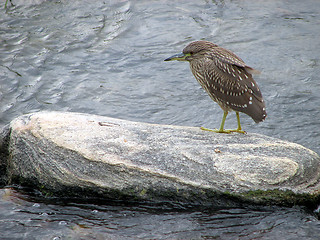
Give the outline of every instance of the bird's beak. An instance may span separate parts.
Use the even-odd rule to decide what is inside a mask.
[[[189,54],[179,53],[180,54],[176,54],[164,60],[165,61],[170,61],[174,60],[181,61],[187,61],[186,58],[187,56],[188,58]]]

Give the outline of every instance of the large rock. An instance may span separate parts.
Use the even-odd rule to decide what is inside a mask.
[[[263,203],[288,204],[299,204],[315,203],[319,194],[320,158],[316,153],[300,145],[261,135],[251,133],[245,134],[220,134],[204,131],[194,127],[188,127],[150,124],[127,121],[113,118],[77,113],[55,112],[40,112],[19,117],[12,121],[7,128],[7,135],[1,137],[8,140],[2,146],[8,146],[8,159],[2,162],[7,162],[8,179],[13,183],[25,184],[34,186],[46,193],[62,196],[102,197],[116,199],[184,202],[200,204],[225,205],[241,200]]]

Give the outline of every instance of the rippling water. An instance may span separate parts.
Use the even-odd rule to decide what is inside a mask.
[[[192,210],[162,206],[138,205],[130,205],[112,202],[87,203],[55,201],[44,201],[6,187],[0,191],[1,207],[7,209],[0,214],[0,227],[2,236],[9,236],[0,239],[107,239],[222,239],[230,240],[243,239],[315,239],[319,234],[320,223],[315,217],[306,214],[305,210],[297,207],[293,208],[267,207],[249,206],[240,208],[210,209],[203,210],[196,209]]]
[[[165,58],[181,51],[185,45],[194,40],[205,39],[216,43],[235,52],[250,66],[262,71],[261,75],[255,77],[261,89],[267,104],[268,117],[265,122],[256,125],[248,116],[242,115],[241,119],[245,130],[264,134],[299,143],[320,154],[320,80],[319,52],[320,46],[320,2],[316,0],[298,1],[193,1],[18,1],[12,0],[15,5],[4,9],[4,0],[0,7],[0,124],[5,124],[21,114],[43,110],[76,111],[145,122],[194,126],[219,127],[223,111],[204,92],[191,74],[187,63],[175,62],[162,62]],[[252,239],[250,235],[275,239],[285,233],[293,239],[310,239],[318,232],[319,226],[316,220],[299,208],[288,209],[272,208],[265,210],[229,209],[206,212],[159,212],[148,209],[122,206],[94,205],[54,205],[44,202],[38,203],[24,195],[14,192],[13,197],[0,199],[0,216],[8,216],[8,220],[1,218],[0,231],[19,238],[23,236],[32,238],[38,236],[40,229],[47,231],[50,237],[81,233],[103,239],[107,236],[130,238],[130,234],[149,239],[154,234],[158,239],[193,238],[222,236],[226,239]],[[234,113],[229,115],[225,126],[236,126]],[[2,196],[6,196],[7,188],[2,188]],[[61,230],[62,235],[49,233]],[[19,226],[19,231],[10,230]]]

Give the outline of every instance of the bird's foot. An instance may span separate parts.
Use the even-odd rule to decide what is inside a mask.
[[[247,132],[240,129],[233,129],[229,130],[225,130],[223,131],[235,132],[245,134],[247,134]]]
[[[246,132],[240,129],[207,129],[209,128],[200,127],[201,130],[214,132],[217,133],[224,133],[229,134],[233,132],[237,132],[239,133],[246,134]]]

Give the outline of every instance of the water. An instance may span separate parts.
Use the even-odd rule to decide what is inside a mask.
[[[1,202],[2,212],[0,216],[2,239],[122,239],[232,239],[317,239],[320,223],[315,217],[306,214],[304,210],[300,208],[260,207],[256,206],[236,208],[214,209],[185,209],[162,206],[140,205],[128,205],[112,202],[92,202],[88,203],[53,201],[43,201],[10,188],[0,191]]]
[[[241,115],[242,125],[245,130],[296,142],[320,153],[320,80],[319,51],[320,47],[319,16],[320,2],[316,0],[298,1],[196,1],[192,2],[180,1],[13,1],[14,5],[5,10],[2,1],[0,12],[0,125],[6,124],[14,118],[22,114],[44,110],[72,111],[96,114],[136,121],[192,126],[219,127],[223,111],[204,92],[191,74],[187,63],[162,61],[166,58],[181,51],[185,45],[194,40],[205,39],[216,43],[235,52],[250,66],[262,71],[261,75],[255,77],[263,93],[267,106],[268,117],[264,123],[256,124],[247,116]],[[128,206],[122,203],[100,203],[90,204],[70,202],[54,204],[43,199],[35,199],[28,193],[6,187],[0,190],[2,197],[0,201],[0,232],[13,239],[60,239],[85,237],[91,239],[129,239],[133,236],[142,239],[211,239],[215,237],[225,239],[251,239],[255,237],[267,239],[315,239],[319,234],[319,223],[311,213],[301,208],[270,208],[245,207],[237,209],[218,209],[201,211],[196,209],[178,210],[160,207]],[[229,114],[225,127],[236,127],[235,114]]]

